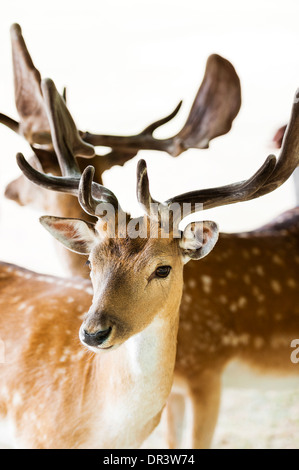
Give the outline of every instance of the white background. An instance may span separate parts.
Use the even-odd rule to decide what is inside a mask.
[[[9,29],[13,22],[19,22],[34,62],[44,78],[50,76],[60,90],[67,85],[69,107],[79,128],[101,133],[128,134],[138,132],[151,122],[168,114],[182,98],[184,106],[175,120],[158,131],[157,137],[169,136],[178,131],[183,124],[203,76],[207,57],[213,53],[218,53],[231,61],[240,76],[242,88],[242,107],[230,133],[211,142],[209,150],[190,150],[175,159],[161,152],[144,151],[123,167],[116,167],[105,174],[104,183],[116,193],[123,207],[135,214],[138,210],[135,192],[136,181],[135,177],[137,160],[142,157],[148,161],[152,197],[162,200],[183,191],[224,184],[246,178],[252,175],[270,153],[277,153],[271,144],[271,139],[277,128],[288,121],[294,94],[299,84],[299,35],[298,24],[299,2],[295,0],[210,1],[192,0],[181,1],[173,0],[64,1],[53,0],[49,2],[12,0],[1,7],[0,28],[0,111],[17,119],[14,101]],[[18,206],[2,197],[0,201],[0,259],[10,261],[41,271],[63,274],[49,236],[37,222],[39,213]],[[204,217],[217,220],[222,231],[234,231],[251,229],[269,220],[294,204],[294,191],[291,178],[280,190],[255,201],[207,211]],[[14,155],[19,151],[30,157],[30,149],[24,141],[9,130],[0,126],[0,188],[2,193],[6,183],[19,174]]]

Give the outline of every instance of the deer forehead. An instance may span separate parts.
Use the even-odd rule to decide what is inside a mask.
[[[175,264],[179,262],[179,245],[177,239],[171,239],[139,238],[134,239],[128,238],[107,238],[101,240],[94,248],[91,253],[90,258],[94,267],[98,267],[109,266],[110,270],[113,265],[117,269],[129,271],[138,272],[143,269],[147,270],[162,264]]]

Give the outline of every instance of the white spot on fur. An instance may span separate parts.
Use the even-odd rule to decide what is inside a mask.
[[[17,406],[23,403],[23,400],[20,393],[19,392],[15,392],[13,396],[13,401],[12,399],[13,406]]]
[[[273,263],[277,264],[278,265],[283,265],[284,263],[284,261],[276,254],[274,254],[272,259]]]
[[[264,276],[265,272],[264,274],[264,270],[263,266],[259,265],[257,266],[256,267],[256,271],[258,275],[263,276]]]
[[[244,308],[245,307],[247,303],[247,299],[244,297],[240,297],[238,300],[238,305],[240,308]]]
[[[296,282],[293,278],[289,278],[288,280],[287,278],[287,285],[291,288],[295,288],[297,287],[297,283]]]
[[[288,347],[289,345],[289,340],[280,336],[276,336],[276,337],[271,338],[271,342],[270,343],[272,348],[277,349],[281,348],[282,347]]]
[[[203,283],[203,288],[204,292],[208,294],[211,293],[212,287],[212,278],[210,276],[206,275],[202,275],[201,277],[202,285]]]
[[[69,357],[71,353],[71,350],[69,348],[65,348],[62,355],[59,360],[61,362],[65,362]]]
[[[35,278],[37,281],[49,283],[54,283],[56,280],[57,279],[46,276],[38,276]]]
[[[18,310],[22,310],[26,309],[28,305],[27,302],[23,302],[18,306]]]
[[[191,289],[195,288],[197,284],[195,280],[194,279],[190,279],[188,282],[188,284]]]
[[[262,348],[265,342],[263,338],[258,336],[254,338],[253,342],[254,348],[258,349]]]
[[[250,335],[246,333],[240,334],[241,335],[237,335],[233,332],[231,331],[222,337],[222,343],[227,346],[237,347],[239,346],[246,345],[249,343],[250,339]]]
[[[265,315],[265,309],[263,308],[258,308],[257,310],[257,314],[258,316],[262,316]]]
[[[263,302],[265,300],[265,296],[262,294],[260,290],[257,286],[253,286],[252,291],[258,302]]]
[[[271,285],[272,290],[277,294],[280,294],[282,289],[281,288],[281,287],[280,283],[276,280],[272,279],[270,283]]]

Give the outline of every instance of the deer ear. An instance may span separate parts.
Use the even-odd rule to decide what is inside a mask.
[[[71,219],[49,216],[44,216],[40,218],[41,224],[59,241],[68,249],[82,255],[88,255],[97,239],[97,233],[94,224],[78,219]]]
[[[182,237],[180,241],[180,246],[182,253],[184,263],[187,263],[191,259],[195,259],[197,260],[207,255],[214,247],[218,239],[219,233],[218,225],[214,222],[208,221],[202,222],[195,222],[191,223],[187,226],[183,232]]]

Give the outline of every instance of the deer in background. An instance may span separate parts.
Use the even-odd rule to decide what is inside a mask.
[[[208,263],[210,255],[199,263],[200,268],[196,270],[196,263],[191,261],[184,267],[184,288],[180,311],[177,351],[174,366],[174,388],[167,402],[166,410],[169,427],[168,436],[171,447],[179,447],[178,428],[182,428],[185,410],[191,410],[181,445],[185,447],[208,447],[213,434],[218,412],[221,376],[226,365],[233,359],[238,358],[263,371],[276,371],[286,373],[296,373],[296,367],[290,360],[290,341],[298,335],[298,304],[297,300],[298,260],[298,211],[289,217],[247,234],[220,235],[219,250],[214,249],[215,255],[213,263]],[[291,174],[298,162],[298,143],[296,137],[298,132],[299,112],[297,92],[288,129],[278,161],[271,155],[254,177],[237,184],[191,192],[170,199],[163,204],[164,208],[174,203],[202,203],[204,209],[259,197],[279,187]],[[80,172],[75,160],[64,154],[65,144],[64,135],[71,135],[77,131],[70,115],[65,110],[65,104],[51,82],[47,82],[45,100],[53,131],[55,150],[61,166],[63,178],[40,173],[31,167],[22,156],[18,155],[18,163],[25,175],[35,183],[47,189],[53,189],[74,194],[79,183]],[[216,229],[212,223],[193,223],[187,226],[179,240],[162,240],[166,245],[154,252],[148,251],[147,263],[157,261],[156,254],[168,252],[167,243],[178,244],[183,251],[183,262],[197,258],[199,248],[205,239],[210,248],[215,241]],[[86,240],[82,240],[93,228],[82,221],[73,223],[68,219],[50,218],[43,219],[43,225],[61,242],[69,248],[84,254],[86,249]],[[150,204],[156,201],[150,195],[145,163],[141,161],[138,167],[138,199],[148,215],[138,220],[139,225],[151,223]],[[124,253],[130,266],[130,258],[124,241],[110,239],[110,247],[106,247],[100,262],[97,256],[91,259],[91,267],[105,271],[116,253],[118,263]],[[81,193],[80,202],[89,214],[93,214],[99,202],[92,194],[99,190],[92,181],[93,170],[86,168],[81,186],[89,189]],[[161,261],[163,269],[153,272],[148,279],[163,283],[162,279],[171,280],[178,254],[172,253],[172,257]],[[90,334],[95,348],[96,337],[102,341],[104,334],[111,335],[111,326],[106,319],[98,335],[98,324],[93,319]],[[120,298],[127,317],[126,294],[122,291],[121,295],[111,294],[115,306]],[[151,241],[146,239],[133,249],[142,256],[143,249],[151,247]],[[123,280],[112,269],[113,277],[108,276],[109,282],[115,282],[119,288],[124,285]],[[287,275],[283,280],[277,278],[287,259]],[[196,237],[198,227],[204,227],[204,236],[197,244]],[[116,198],[106,189],[101,189],[111,203]],[[134,260],[136,276],[144,277],[138,263]],[[145,310],[152,311],[152,301],[147,297]],[[162,303],[168,310],[170,299],[165,295]],[[129,284],[138,290],[139,283],[131,278]],[[177,292],[182,290],[182,277],[176,285]],[[130,290],[130,303],[135,295]],[[172,300],[177,303],[178,297],[174,296]],[[105,346],[114,345],[108,341]],[[266,297],[272,298],[271,304]]]
[[[207,148],[210,140],[228,132],[240,108],[241,102],[240,82],[233,66],[226,59],[214,54],[208,58],[204,77],[184,126],[175,136],[164,139],[156,139],[153,135],[156,129],[174,118],[180,109],[182,101],[170,115],[147,126],[140,134],[131,136],[114,136],[93,134],[79,131],[81,138],[74,145],[74,152],[82,172],[89,163],[95,168],[95,181],[102,184],[102,173],[115,165],[122,165],[136,155],[140,149],[147,149],[164,151],[174,157],[180,154],[189,148]],[[53,148],[50,125],[41,90],[41,75],[34,65],[25,43],[20,26],[14,23],[11,28],[11,35],[16,107],[20,118],[20,122],[0,113],[0,122],[27,139],[34,153],[29,162],[38,170],[55,175],[60,175],[60,168]],[[7,186],[5,196],[21,205],[31,205],[58,216],[73,216],[92,222],[95,219],[85,214],[75,197],[64,194],[49,193],[33,185],[22,175]],[[68,273],[89,278],[89,272],[79,255],[58,247]],[[111,152],[105,155],[95,155],[93,144],[111,147]]]

